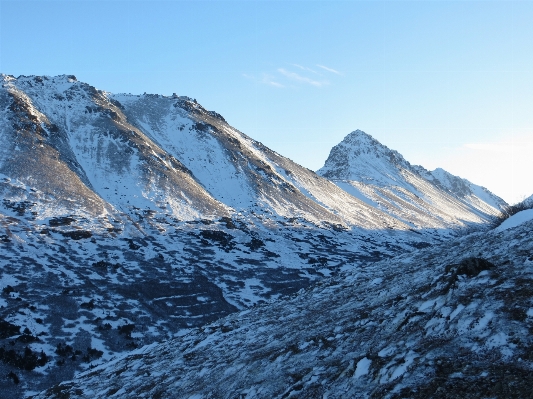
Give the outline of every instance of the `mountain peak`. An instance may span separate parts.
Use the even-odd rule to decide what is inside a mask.
[[[333,147],[323,167],[317,172],[323,176],[331,179],[348,180],[384,180],[388,183],[392,181],[397,181],[396,176],[400,167],[405,167],[410,168],[410,164],[397,152],[390,149],[365,132],[358,129],[349,134],[337,145]]]
[[[382,144],[369,134],[361,130],[357,129],[346,136],[341,142],[347,145],[354,146],[370,145],[379,146],[383,146]]]
[[[496,215],[506,205],[504,201],[484,188],[459,177],[454,176],[440,168],[430,172],[420,166],[413,166],[396,151],[390,149],[363,131],[357,130],[347,135],[337,146],[333,147],[325,164],[317,173],[332,180],[341,188],[394,217],[419,227],[439,226],[443,223],[455,223],[459,220],[475,222],[490,215]]]
[[[371,135],[367,133],[362,130],[358,129],[356,129],[356,130],[348,134],[343,141],[348,139],[359,138],[357,137],[372,139],[370,140],[375,140]]]

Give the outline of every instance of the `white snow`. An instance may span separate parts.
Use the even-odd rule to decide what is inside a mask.
[[[507,219],[499,226],[494,230],[497,232],[501,232],[518,226],[533,219],[533,209],[529,209],[518,212]]]
[[[383,280],[383,278],[379,277],[374,279],[370,282],[371,287],[372,286],[376,286],[381,284]]]
[[[419,355],[412,351],[410,351],[405,357],[404,362],[397,366],[394,370],[390,376],[389,381],[392,381],[398,378],[407,372],[408,367],[410,366]]]
[[[450,320],[453,320],[465,307],[464,305],[460,304],[459,304],[455,310],[450,314]]]
[[[358,378],[364,375],[368,374],[370,365],[371,365],[372,361],[366,357],[365,357],[358,361],[354,375],[354,378]]]

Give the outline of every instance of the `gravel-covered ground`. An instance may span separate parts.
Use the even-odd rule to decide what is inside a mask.
[[[67,382],[39,394],[36,398],[290,398],[522,398],[533,397],[533,243],[531,239],[532,221],[501,232],[475,233],[443,244],[362,267],[345,275],[325,280],[310,288],[302,290],[290,300],[280,300],[231,315],[182,337],[160,344],[147,346],[78,376],[73,382]]]

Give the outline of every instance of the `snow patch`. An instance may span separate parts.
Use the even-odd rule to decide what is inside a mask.
[[[518,226],[533,219],[533,209],[530,209],[519,212],[505,220],[502,224],[495,229],[496,232],[501,232]]]
[[[354,378],[358,378],[364,375],[368,374],[370,365],[371,365],[372,361],[366,357],[363,357],[357,364],[356,369],[354,374]]]

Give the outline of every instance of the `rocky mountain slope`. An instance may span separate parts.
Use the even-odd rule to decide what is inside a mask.
[[[481,205],[477,208],[471,203],[454,204],[457,195],[465,198],[471,194],[467,189],[450,189],[451,180],[431,186],[432,192],[427,194],[417,181],[406,187],[404,174],[420,175],[398,153],[389,150],[362,132],[354,132],[333,150],[320,174],[335,180],[359,181],[371,179],[381,185],[395,181],[412,195],[420,195],[437,199],[427,214],[444,207],[449,214],[442,223],[414,223],[406,216],[407,224],[376,208],[376,202],[362,201],[323,178],[272,151],[228,125],[219,114],[205,109],[189,97],[149,95],[113,95],[76,80],[74,76],[42,77],[15,77],[2,75],[1,97],[3,126],[0,139],[3,151],[0,158],[0,173],[29,186],[32,190],[26,194],[4,188],[4,198],[21,196],[39,217],[61,215],[74,209],[109,220],[136,214],[137,208],[182,219],[223,217],[235,212],[290,218],[298,217],[318,225],[326,223],[350,228],[381,229],[385,228],[406,229],[414,224],[419,228],[463,226],[465,222],[479,223],[496,213],[501,200],[488,194],[482,199],[476,197]],[[441,189],[456,196],[450,198]]]
[[[317,224],[326,223],[367,228],[406,228],[403,224],[347,194],[328,181],[278,155],[229,126],[220,115],[206,110],[190,98],[153,95],[112,95],[80,82],[71,76],[47,77],[14,77],[4,75],[1,101],[4,121],[1,140],[3,151],[0,166],[0,172],[12,179],[16,179],[36,190],[26,199],[37,203],[32,210],[43,216],[55,210],[56,215],[76,208],[95,216],[114,218],[116,212],[131,216],[137,208],[182,219],[222,217],[236,211],[259,212],[281,217],[301,217]]]
[[[41,77],[15,77],[3,74],[0,98],[0,375],[7,376],[0,386],[0,397],[15,398],[46,388],[112,356],[150,343],[175,337],[234,312],[299,291],[317,281],[367,263],[433,245],[457,234],[463,226],[483,225],[495,211],[476,212],[467,207],[444,223],[417,223],[373,206],[328,180],[274,152],[228,125],[220,114],[207,110],[188,97],[151,95],[113,95],[76,80],[75,76]]]
[[[440,168],[430,172],[419,166],[413,166],[397,152],[386,147],[364,132],[358,130],[349,134],[343,141],[333,148],[324,166],[317,173],[333,181],[341,188],[360,199],[413,227],[420,228],[443,228],[465,223],[480,223],[489,217],[498,215],[507,205],[504,201],[487,190],[459,177],[454,176]]]
[[[369,263],[349,272],[302,290],[290,300],[278,301],[231,315],[166,343],[147,346],[80,375],[73,381],[63,383],[40,394],[34,398],[106,398],[110,397],[207,398],[314,398],[318,397],[339,398],[530,398],[533,379],[533,243],[530,238],[533,220],[505,230],[471,234],[436,246],[376,263]]]

